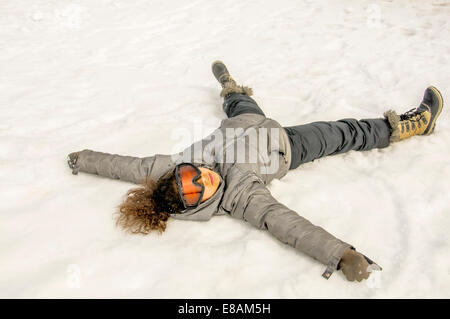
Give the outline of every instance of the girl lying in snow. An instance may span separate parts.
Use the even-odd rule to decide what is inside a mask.
[[[428,135],[434,131],[436,120],[443,109],[443,98],[435,87],[428,87],[420,106],[399,116],[392,110],[384,113],[384,118],[359,120],[345,119],[334,122],[317,122],[299,126],[283,127],[275,120],[267,118],[255,101],[251,98],[252,92],[250,88],[237,85],[222,62],[217,61],[212,64],[212,72],[222,87],[221,95],[224,99],[223,108],[229,118],[222,121],[221,126],[205,139],[193,144],[183,152],[172,155],[158,155],[141,158],[109,154],[87,150],[69,154],[69,165],[75,175],[80,171],[135,183],[143,183],[142,187],[130,190],[121,206],[117,224],[130,232],[146,234],[153,230],[164,231],[169,217],[186,220],[207,221],[214,215],[227,214],[244,220],[261,229],[267,230],[277,238],[316,259],[327,266],[323,276],[328,279],[334,270],[341,269],[349,281],[367,279],[373,269],[382,270],[376,264],[359,252],[351,245],[338,239],[320,227],[314,225],[273,198],[266,186],[273,178],[281,179],[286,173],[302,164],[324,156],[338,154],[354,150],[361,151],[386,147],[392,142],[418,135]]]

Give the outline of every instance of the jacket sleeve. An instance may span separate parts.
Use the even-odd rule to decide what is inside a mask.
[[[74,175],[79,171],[110,178],[117,179],[138,184],[149,178],[156,180],[164,174],[174,166],[170,155],[157,155],[143,158],[98,152],[90,150],[84,150],[80,152],[73,171]]]
[[[337,269],[340,260],[345,250],[352,247],[352,246],[338,239],[320,227],[314,225],[306,219],[273,198],[268,189],[260,181],[252,181],[248,187],[240,193],[244,194],[234,201],[233,209],[231,212],[232,216],[243,219],[255,226],[261,229],[267,230],[273,235],[281,241],[314,258],[327,266],[327,268],[322,276],[327,279],[331,276],[332,272]]]
[[[93,174],[114,179],[118,179],[139,184],[147,178],[157,180],[167,172],[175,167],[176,163],[187,162],[202,164],[210,164],[214,163],[214,145],[211,140],[217,130],[207,137],[189,146],[182,152],[174,154],[168,155],[157,154],[153,156],[140,158],[139,157],[125,156],[88,150],[81,151],[76,162],[73,172],[75,175],[79,171]]]

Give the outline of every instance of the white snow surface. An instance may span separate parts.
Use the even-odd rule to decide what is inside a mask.
[[[414,137],[383,149],[342,154],[305,164],[270,184],[271,193],[290,208],[352,245],[384,267],[382,272],[361,283],[348,282],[339,270],[327,281],[320,276],[325,266],[243,221],[226,216],[213,217],[209,222],[170,220],[165,234],[144,236],[128,235],[114,226],[114,213],[132,184],[85,174],[72,175],[65,160],[68,153],[84,149],[138,156],[173,153],[211,132],[225,116],[221,108],[220,87],[209,70],[213,60],[222,59],[238,83],[253,87],[254,97],[268,116],[286,126],[345,118],[375,118],[391,107],[401,113],[419,105],[426,86],[435,85],[446,99],[450,94],[450,2],[443,0],[392,1],[208,0],[180,1],[107,0],[101,1],[24,0],[2,1],[0,10],[0,298],[380,298],[450,298],[450,209],[448,197],[450,190],[450,116],[445,105],[433,135]]]

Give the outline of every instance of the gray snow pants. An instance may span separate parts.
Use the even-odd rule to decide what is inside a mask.
[[[375,148],[383,148],[389,146],[390,128],[388,121],[384,118],[359,120],[348,118],[340,120],[328,122],[322,121],[301,125],[288,127],[284,127],[289,137],[291,148],[291,162],[290,169],[294,169],[303,164],[325,156],[338,154],[350,151],[350,150],[363,151]],[[234,93],[225,98],[223,107],[226,113],[229,118],[246,113],[255,113],[265,116],[262,110],[252,98],[246,95]]]

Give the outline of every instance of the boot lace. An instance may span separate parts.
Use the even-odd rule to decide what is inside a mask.
[[[400,120],[402,121],[406,120],[415,121],[419,121],[424,117],[423,112],[424,111],[419,111],[415,108],[412,109],[400,115]]]

